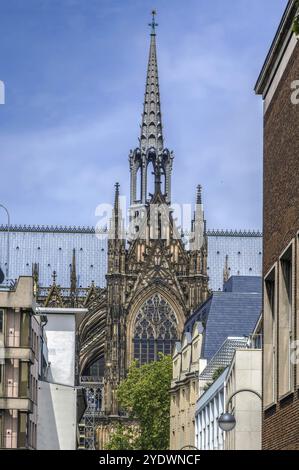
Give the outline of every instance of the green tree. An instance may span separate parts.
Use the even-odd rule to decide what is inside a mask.
[[[119,386],[117,394],[120,405],[124,411],[126,411],[131,419],[136,421],[139,431],[134,430],[128,431],[128,427],[119,426],[111,438],[107,448],[112,449],[120,449],[163,450],[168,449],[169,445],[170,413],[170,395],[169,393],[172,375],[172,360],[170,356],[166,356],[161,354],[158,361],[139,366],[137,361],[133,362],[129,370],[127,377]]]
[[[221,375],[224,372],[225,368],[226,367],[221,367],[217,369],[216,369],[213,374],[212,378],[212,382],[208,382],[204,387],[204,391],[207,391],[213,384]]]
[[[299,36],[299,13],[297,13],[294,20],[293,25],[293,30],[296,35]],[[299,0],[295,0],[297,1],[295,2],[298,9],[299,9]]]
[[[136,438],[139,432],[132,426],[124,426],[123,424],[119,424],[116,428],[112,435],[109,442],[105,448],[108,450],[136,450]]]

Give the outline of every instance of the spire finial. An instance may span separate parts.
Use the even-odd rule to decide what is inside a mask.
[[[120,185],[117,181],[117,183],[115,183],[115,208],[118,207],[119,199],[119,193]]]
[[[197,187],[197,192],[196,203],[198,204],[202,204],[202,187],[203,186],[199,185]]]
[[[152,10],[152,22],[148,24],[151,28],[151,35],[155,35],[156,34],[156,30],[155,29],[158,25],[155,21],[155,17],[157,13],[156,10]]]
[[[52,274],[53,284],[54,286],[56,283],[57,274],[55,270],[54,270]]]

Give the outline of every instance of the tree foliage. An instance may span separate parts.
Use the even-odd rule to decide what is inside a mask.
[[[208,382],[204,387],[204,391],[207,391],[213,384],[221,375],[224,372],[225,368],[226,367],[221,367],[217,369],[216,369],[213,374],[212,378],[212,382]]]
[[[136,439],[138,432],[135,427],[130,426],[126,426],[122,424],[118,424],[110,439],[109,443],[104,447],[108,450],[136,450]]]
[[[139,367],[138,362],[133,362],[129,370],[127,377],[119,386],[117,394],[120,405],[129,415],[130,418],[138,423],[139,433],[134,430],[128,431],[128,428],[120,425],[112,436],[107,448],[111,449],[162,450],[169,448],[170,410],[170,395],[169,393],[172,375],[172,360],[170,356],[166,356],[161,354],[159,360]]]
[[[299,36],[299,13],[297,13],[293,23],[293,30],[296,35]],[[299,9],[299,0],[295,0],[297,1],[295,2],[298,9]]]

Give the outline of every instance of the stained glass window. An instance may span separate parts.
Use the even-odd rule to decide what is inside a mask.
[[[178,338],[176,317],[172,308],[163,298],[160,294],[156,294],[144,303],[138,312],[135,323],[133,343],[134,347],[134,359],[139,361],[140,365],[157,360],[159,352],[166,354],[171,354],[173,346]]]

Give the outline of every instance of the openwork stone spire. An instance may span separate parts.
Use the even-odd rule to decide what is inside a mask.
[[[151,26],[151,36],[149,56],[146,81],[146,85],[144,102],[144,106],[142,118],[141,133],[140,143],[142,151],[146,151],[152,147],[160,151],[163,151],[163,141],[161,117],[160,97],[158,71],[156,45],[156,32],[155,27],[158,25],[155,22],[155,11],[153,11],[152,23],[148,24]]]
[[[156,11],[152,11],[152,16],[150,39],[150,47],[147,71],[143,110],[141,128],[141,134],[139,140],[139,147],[132,151],[129,156],[131,180],[131,189],[130,194],[131,206],[143,206],[151,200],[151,195],[158,190],[165,195],[166,202],[170,203],[171,199],[171,175],[172,169],[173,153],[164,147],[163,130],[161,116],[161,109],[156,46],[156,27],[158,26],[155,20]]]

